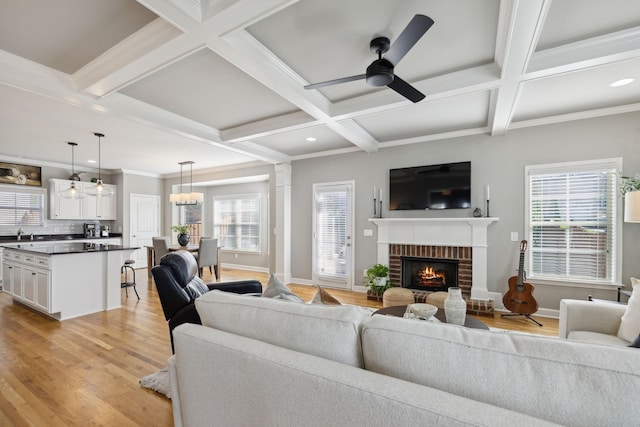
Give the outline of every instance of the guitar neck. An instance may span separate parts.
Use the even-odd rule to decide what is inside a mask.
[[[524,252],[521,252],[520,255],[519,263],[518,278],[517,285],[522,286],[524,282]]]

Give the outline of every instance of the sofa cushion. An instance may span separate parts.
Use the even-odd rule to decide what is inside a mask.
[[[313,304],[340,305],[342,304],[327,291],[319,285],[317,285],[317,292],[313,298],[310,302]]]
[[[174,425],[179,426],[302,426],[306,427],[351,426],[383,427],[394,426],[444,426],[448,427],[479,426],[505,427],[516,426],[548,426],[547,422],[430,388],[406,382],[307,354],[292,351],[256,340],[197,325],[182,325],[176,329],[176,357],[169,360],[174,412]]]
[[[572,331],[568,333],[567,339],[571,340],[604,345],[626,346],[629,344],[628,341],[622,339],[614,335],[599,333],[600,332],[584,331]]]
[[[293,350],[311,354],[354,366],[362,367],[362,353],[360,341],[361,324],[370,316],[370,312],[360,307],[346,306],[334,306],[293,303],[276,299],[248,297],[216,291],[212,291],[196,299],[196,307],[203,325],[240,335],[256,339]]]
[[[608,426],[637,425],[636,411],[631,409],[637,406],[637,393],[640,388],[640,353],[626,347],[603,346],[520,333],[494,332],[386,316],[373,316],[363,327],[362,340],[365,369],[440,389],[451,393],[569,426]]]
[[[632,278],[632,293],[627,305],[625,312],[622,316],[620,326],[617,333],[618,337],[630,342],[636,338],[640,332],[640,285],[637,279]]]
[[[284,300],[298,302],[303,302],[305,301],[293,292],[285,285],[284,285],[276,275],[272,273],[270,276],[267,286],[264,291],[262,295],[263,297],[268,298],[282,299]]]

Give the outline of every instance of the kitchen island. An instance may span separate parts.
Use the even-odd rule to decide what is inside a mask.
[[[62,320],[111,309],[119,308],[121,304],[120,269],[125,260],[138,248],[119,245],[82,242],[25,243],[2,244],[3,252],[3,291],[11,294],[16,301],[58,320]]]

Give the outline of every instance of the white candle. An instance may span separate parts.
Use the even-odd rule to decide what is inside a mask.
[[[490,200],[490,189],[489,185],[486,185],[485,190],[485,195],[486,200]]]
[[[380,191],[379,200],[380,201],[382,201],[383,192],[381,187]]]
[[[374,185],[373,190],[373,198],[376,199],[377,191],[376,187]]]

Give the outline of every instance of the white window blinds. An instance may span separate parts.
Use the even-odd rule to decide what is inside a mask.
[[[248,194],[250,195],[224,196],[214,198],[214,236],[219,239],[219,244],[226,250],[236,250],[254,252],[260,252],[260,231],[261,227],[260,220],[260,194]]]
[[[539,166],[527,168],[528,192],[528,201],[529,266],[528,277],[532,278],[599,283],[613,283],[616,276],[616,227],[617,209],[616,188],[618,165],[615,161],[604,161],[600,163],[594,163]]]
[[[348,216],[349,188],[345,185],[324,185],[315,187],[315,211],[316,219],[315,242],[316,263],[318,276],[335,280],[344,280],[346,273],[346,246],[348,242],[349,235],[347,220]]]
[[[5,190],[7,189],[0,189],[0,227],[5,227],[44,226],[45,216],[45,198],[43,189],[37,189],[31,190],[22,188],[16,191]]]

